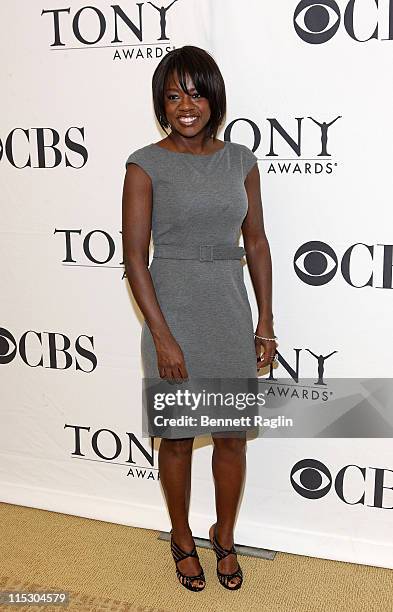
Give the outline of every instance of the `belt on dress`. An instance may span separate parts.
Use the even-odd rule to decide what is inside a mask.
[[[174,244],[155,244],[153,258],[178,259],[189,259],[210,262],[214,260],[241,259],[246,253],[244,247],[235,245],[221,244],[180,245]]]

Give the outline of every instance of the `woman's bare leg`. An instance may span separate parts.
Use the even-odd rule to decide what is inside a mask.
[[[234,542],[233,535],[235,520],[245,475],[246,463],[246,433],[244,436],[232,437],[221,437],[212,435],[214,445],[212,457],[212,469],[214,477],[217,519],[216,528],[216,535],[219,543],[225,548],[231,548]],[[237,570],[237,560],[235,554],[231,554],[219,561],[218,568],[222,573],[230,574]],[[233,586],[239,582],[240,578],[236,577],[229,582],[229,586]],[[213,539],[213,532],[211,528],[209,536]]]
[[[160,478],[164,491],[172,526],[173,541],[186,552],[190,552],[194,544],[188,520],[191,485],[191,467],[193,438],[173,439],[162,438],[160,445],[158,459]],[[178,563],[178,570],[187,575],[198,575],[201,571],[201,567],[197,558],[189,557]],[[194,586],[202,586],[203,582],[193,581]]]

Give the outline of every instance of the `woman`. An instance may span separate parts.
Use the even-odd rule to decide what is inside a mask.
[[[166,138],[136,150],[127,158],[123,194],[123,245],[125,268],[132,292],[145,318],[141,338],[141,352],[145,377],[156,377],[173,382],[195,377],[256,377],[258,369],[273,363],[276,347],[273,325],[270,251],[264,228],[257,157],[246,145],[218,140],[216,134],[226,112],[225,84],[216,62],[206,51],[194,46],[185,46],[167,53],[154,72],[152,83],[155,114],[162,128],[171,130]],[[210,529],[209,536],[217,557],[217,575],[221,584],[231,590],[239,589],[244,578],[236,557],[233,532],[245,471],[246,434],[244,430],[236,437],[223,434],[212,435],[214,445],[212,467],[215,484],[217,521]],[[198,591],[204,588],[205,580],[188,522],[191,474],[191,456],[194,437],[179,438],[162,436],[159,451],[159,471],[172,525],[171,548],[179,581],[188,589]],[[245,250],[236,244],[242,231],[247,261],[258,306],[259,316],[255,333],[243,275],[241,259]],[[148,259],[151,231],[154,243],[154,257],[149,268]]]

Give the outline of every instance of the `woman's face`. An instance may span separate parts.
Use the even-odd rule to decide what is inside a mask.
[[[192,137],[204,130],[210,118],[211,113],[208,99],[201,96],[196,90],[190,76],[186,76],[186,84],[190,95],[183,91],[178,81],[176,71],[168,77],[165,87],[164,98],[164,105],[167,119],[171,125],[172,132],[177,132],[185,137]]]

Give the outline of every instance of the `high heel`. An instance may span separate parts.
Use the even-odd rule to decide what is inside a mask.
[[[203,590],[205,588],[206,584],[203,568],[199,575],[191,576],[185,575],[178,569],[177,564],[182,560],[188,557],[195,557],[199,560],[195,545],[192,550],[188,553],[179,547],[173,540],[172,528],[170,532],[171,536],[171,549],[172,555],[176,565],[176,572],[179,582],[189,590],[194,592]],[[197,586],[192,583],[197,580],[205,582],[202,586]]]
[[[223,586],[229,590],[235,590],[239,589],[242,585],[243,581],[243,575],[242,570],[239,563],[237,563],[237,570],[230,574],[225,574],[219,571],[218,567],[219,561],[225,558],[230,554],[236,554],[236,550],[233,544],[230,549],[223,548],[218,541],[216,535],[216,523],[210,527],[214,529],[213,534],[213,539],[210,538],[212,545],[216,555],[217,561],[217,568],[216,570],[219,581]],[[241,579],[235,584],[231,586],[230,581],[237,577]]]

